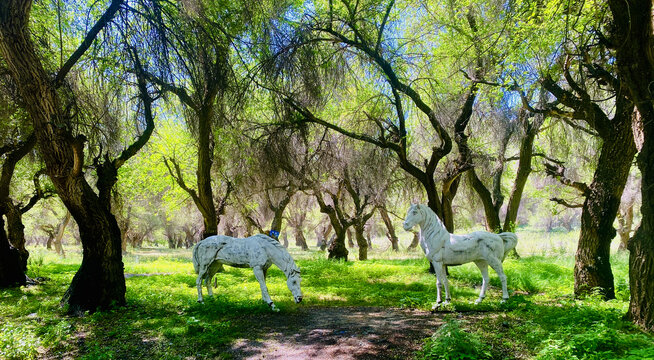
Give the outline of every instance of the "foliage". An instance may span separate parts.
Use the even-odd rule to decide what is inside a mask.
[[[462,360],[467,359],[471,360],[478,359],[489,359],[491,355],[488,346],[482,342],[478,335],[467,332],[462,329],[460,321],[450,318],[429,338],[425,342],[423,349],[418,354],[418,359],[432,360]]]

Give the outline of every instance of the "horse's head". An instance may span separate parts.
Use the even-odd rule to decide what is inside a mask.
[[[293,296],[296,303],[300,303],[302,300],[301,283],[300,269],[298,267],[294,267],[290,272],[290,273],[287,277],[287,285]]]
[[[412,204],[408,210],[405,219],[403,223],[403,228],[407,231],[411,230],[415,225],[423,221],[424,221],[424,214],[421,210],[419,204]]]

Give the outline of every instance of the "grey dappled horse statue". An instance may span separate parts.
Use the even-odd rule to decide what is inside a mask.
[[[458,265],[474,261],[482,274],[483,282],[479,297],[474,303],[478,304],[484,299],[489,280],[488,266],[494,269],[498,275],[502,285],[503,302],[508,299],[507,285],[502,263],[508,252],[516,246],[518,238],[514,233],[508,232],[497,234],[484,231],[479,231],[464,235],[458,235],[450,234],[436,214],[427,205],[413,204],[408,211],[403,224],[404,229],[408,231],[416,225],[420,225],[420,244],[426,256],[433,266],[437,277],[437,302],[432,309],[437,308],[441,303],[441,282],[444,286],[446,304],[450,299],[449,286],[444,265]]]
[[[204,280],[209,296],[213,295],[211,280],[222,264],[243,268],[252,267],[255,276],[260,285],[263,300],[275,311],[279,311],[270,298],[265,281],[268,268],[273,264],[280,268],[287,278],[287,285],[294,297],[295,303],[302,302],[302,293],[300,288],[301,278],[299,269],[286,249],[276,240],[266,235],[260,234],[242,239],[221,235],[211,236],[199,242],[193,250],[193,263],[195,271],[198,275],[196,282],[198,294],[198,302],[203,302],[202,291],[202,281]]]

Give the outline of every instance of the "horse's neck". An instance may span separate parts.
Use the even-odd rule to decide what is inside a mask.
[[[449,238],[449,233],[444,227],[442,223],[437,219],[435,214],[427,212],[424,218],[425,218],[424,222],[420,224],[421,234],[423,241],[428,248],[435,251],[441,248],[445,245],[445,241]]]
[[[293,267],[293,262],[291,257],[283,251],[271,244],[268,253],[271,261],[288,277]]]

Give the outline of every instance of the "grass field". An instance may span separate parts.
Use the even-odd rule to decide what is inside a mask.
[[[208,298],[205,305],[196,304],[195,276],[190,259],[190,250],[146,249],[132,250],[124,257],[127,288],[127,307],[80,317],[67,317],[58,304],[81,261],[78,249],[69,248],[65,260],[41,248],[31,249],[29,276],[46,278],[42,285],[0,291],[0,358],[158,359],[226,358],[224,351],[234,340],[246,335],[248,331],[240,320],[243,316],[270,312],[260,298],[260,290],[251,270],[226,267],[226,272],[217,275],[218,283],[214,298]],[[543,234],[520,232],[522,260],[506,259],[505,264],[511,298],[506,304],[500,304],[499,279],[491,271],[491,286],[484,304],[477,306],[472,303],[477,297],[481,280],[478,270],[471,264],[450,268],[450,281],[453,301],[441,316],[445,323],[414,357],[436,359],[512,358],[561,359],[633,359],[654,358],[654,338],[640,332],[622,318],[628,306],[628,261],[626,252],[615,254],[612,259],[617,299],[605,303],[594,297],[581,300],[572,298],[575,234]],[[435,300],[435,278],[426,272],[427,262],[420,252],[389,252],[381,242],[371,251],[369,261],[334,262],[325,260],[325,254],[317,251],[302,252],[292,247],[291,252],[302,270],[304,299],[302,304],[294,304],[280,270],[273,266],[269,272],[268,285],[271,296],[283,313],[292,313],[302,307],[316,308],[350,306],[372,306],[429,309]],[[148,274],[152,276],[132,276],[128,274]],[[350,258],[356,257],[352,249]]]

